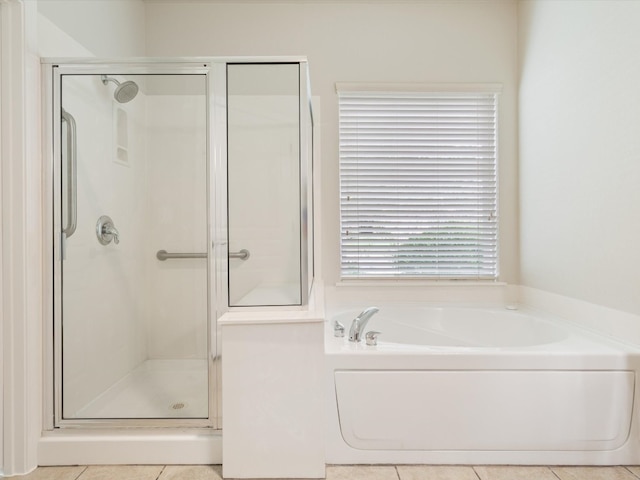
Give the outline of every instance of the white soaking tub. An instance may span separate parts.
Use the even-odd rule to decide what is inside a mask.
[[[422,307],[417,306],[378,306],[381,310],[370,319],[363,332],[380,331],[377,346],[348,342],[349,326],[359,310],[340,312],[328,318],[325,343],[328,393],[327,463],[451,463],[568,464],[637,464],[640,460],[640,433],[634,399],[638,392],[636,373],[640,364],[637,349],[585,332],[530,311],[501,308]],[[333,324],[337,320],[346,326],[345,338],[333,337]]]

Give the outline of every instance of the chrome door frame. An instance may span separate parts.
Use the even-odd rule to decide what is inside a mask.
[[[81,59],[43,59],[43,138],[45,211],[51,212],[45,220],[45,231],[49,233],[45,240],[45,252],[46,278],[50,279],[44,315],[44,417],[43,426],[45,430],[76,428],[167,427],[186,427],[216,429],[221,428],[218,392],[221,385],[219,362],[219,338],[216,319],[220,316],[216,295],[219,275],[216,268],[217,260],[214,251],[217,215],[213,208],[214,197],[219,198],[218,186],[223,184],[226,190],[226,177],[221,177],[214,164],[213,147],[215,91],[220,85],[214,86],[214,59],[119,59],[115,60]],[[200,74],[206,77],[206,152],[207,236],[208,254],[207,303],[209,407],[209,416],[205,419],[171,418],[129,419],[63,419],[62,414],[62,390],[61,386],[62,360],[61,350],[62,342],[62,270],[61,181],[61,76],[66,74],[87,75],[114,74],[138,75],[153,74],[161,75]]]

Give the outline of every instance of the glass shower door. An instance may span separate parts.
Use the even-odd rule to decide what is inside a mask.
[[[111,74],[60,74],[60,158],[57,167],[60,198],[56,212],[61,253],[57,272],[60,303],[57,317],[57,422],[105,419],[210,419],[210,362],[208,309],[208,255],[207,78],[206,74],[157,75],[131,75],[118,71]]]

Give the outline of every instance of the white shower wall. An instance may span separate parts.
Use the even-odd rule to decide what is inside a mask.
[[[184,358],[205,359],[207,354],[207,262],[206,258],[156,260],[157,250],[182,253],[207,253],[207,224],[206,103],[204,95],[148,95],[146,116],[147,188],[148,192],[146,213],[141,219],[145,225],[145,278],[147,345],[147,353],[149,359]],[[204,93],[204,78],[202,78],[202,90]]]
[[[146,358],[142,304],[143,268],[136,257],[144,238],[144,231],[139,221],[146,207],[141,193],[145,182],[145,147],[137,130],[145,111],[145,100],[143,94],[133,103],[122,106],[113,100],[113,89],[103,85],[98,75],[86,76],[63,76],[62,106],[75,118],[77,126],[77,185],[77,230],[66,242],[63,278],[63,391],[65,416],[72,416],[96,396]],[[124,108],[129,119],[129,166],[115,161],[114,132],[114,108]],[[120,232],[120,244],[101,245],[96,238],[96,222],[101,215],[109,215]]]
[[[155,254],[160,248],[172,252],[207,252],[206,147],[205,99],[203,95],[149,95],[144,93],[145,82],[134,76],[142,90],[133,101],[123,105],[113,101],[113,87],[102,85],[98,75],[71,78],[67,76],[63,82],[63,107],[76,118],[78,147],[78,228],[67,244],[63,283],[63,343],[64,417],[71,417],[120,379],[148,359],[205,359],[207,352],[207,259],[168,260],[161,263]],[[120,243],[103,246],[96,239],[95,224],[100,215],[109,215],[120,233]],[[128,128],[127,163],[117,157],[117,110],[125,111]]]
[[[300,303],[300,232],[299,107],[297,96],[277,95],[238,95],[230,98],[229,125],[229,251],[249,250],[251,255],[247,261],[232,258],[229,263],[230,279],[230,305],[295,304]]]

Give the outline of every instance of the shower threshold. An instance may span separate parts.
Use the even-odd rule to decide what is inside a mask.
[[[72,419],[111,419],[196,418],[208,418],[208,378],[207,361],[203,359],[163,359],[161,360],[146,360],[108,388],[85,406],[78,410]]]

